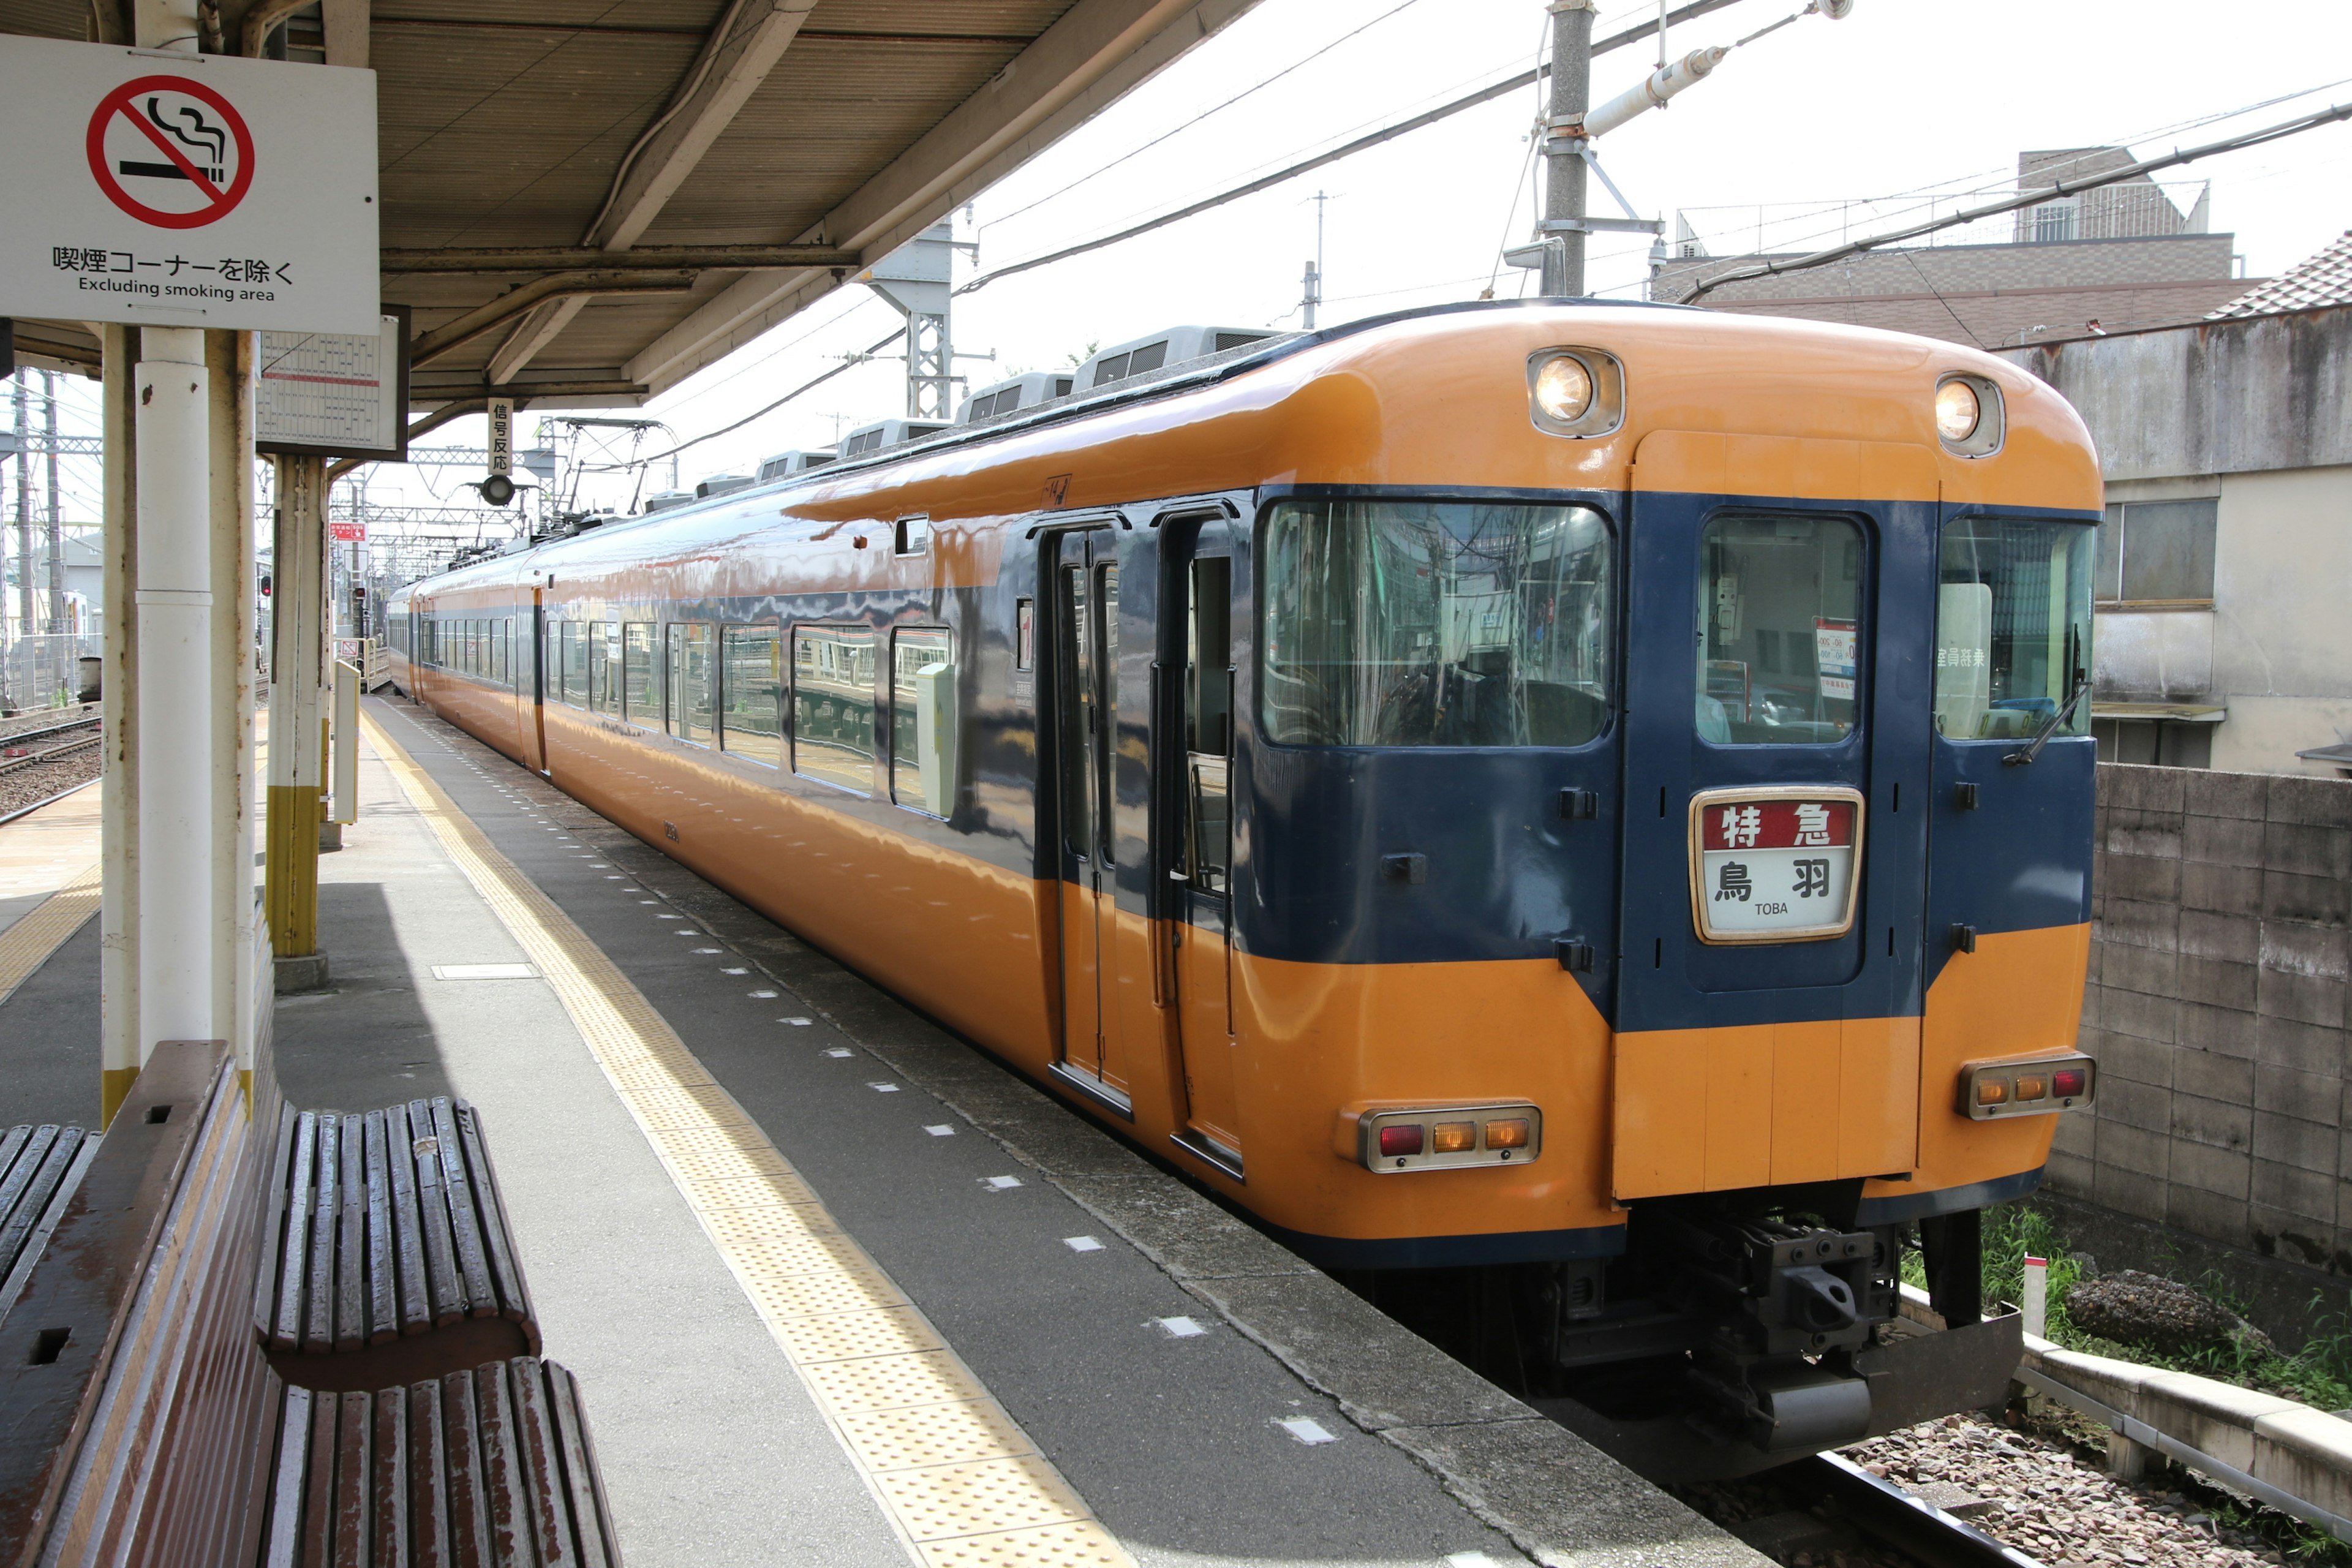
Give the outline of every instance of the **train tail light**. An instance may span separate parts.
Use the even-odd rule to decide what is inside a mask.
[[[1356,1160],[1369,1169],[1381,1173],[1522,1163],[1538,1157],[1541,1141],[1541,1113],[1536,1106],[1521,1102],[1432,1107],[1418,1110],[1369,1109],[1345,1113],[1341,1128],[1345,1136],[1337,1150],[1353,1149]]]
[[[2071,1053],[2058,1058],[1975,1062],[1963,1067],[1959,1077],[1958,1107],[1971,1120],[1989,1120],[2006,1116],[2048,1114],[2091,1104],[2095,1089],[2096,1068],[2093,1058]]]
[[[1486,1121],[1485,1128],[1486,1144],[1490,1150],[1520,1149],[1527,1147],[1529,1135],[1529,1123],[1524,1119],[1511,1118]]]

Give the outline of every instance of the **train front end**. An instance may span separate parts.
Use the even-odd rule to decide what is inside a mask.
[[[2017,1321],[1979,1310],[1978,1215],[2035,1188],[2060,1115],[2095,1095],[2096,1065],[2074,1048],[2088,951],[2095,757],[2087,702],[2098,469],[2079,420],[2058,395],[2000,361],[1937,342],[1831,327],[1648,309],[1548,308],[1409,321],[1322,365],[1375,423],[1300,462],[1301,482],[1263,491],[1253,532],[1257,634],[1235,753],[1235,1001],[1254,1102],[1297,1123],[1252,1136],[1251,1199],[1311,1255],[1639,1464],[1680,1476],[1748,1469],[1999,1397],[2017,1360]],[[1915,1252],[1929,1300],[1906,1306],[1898,1281]]]

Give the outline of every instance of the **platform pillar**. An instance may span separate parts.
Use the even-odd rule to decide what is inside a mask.
[[[211,571],[215,592],[209,661],[215,779],[209,843],[213,869],[215,1027],[206,1037],[231,1040],[242,1082],[249,1092],[259,1019],[254,958],[260,923],[255,858],[255,829],[258,803],[255,747],[258,652],[256,643],[257,546],[253,436],[254,333],[213,331],[205,333],[212,399],[209,410]]]
[[[100,789],[101,831],[100,975],[101,986],[100,1125],[106,1126],[131,1089],[140,1068],[139,910],[138,644],[135,633],[137,566],[136,366],[142,331],[130,325],[100,326],[103,356],[102,416],[103,437],[101,587],[99,608],[104,660],[100,703],[104,743]]]
[[[266,896],[268,932],[286,989],[303,989],[324,982],[324,960],[318,944],[317,890],[325,755],[322,691],[325,667],[326,466],[322,457],[288,456],[276,458],[276,498]]]

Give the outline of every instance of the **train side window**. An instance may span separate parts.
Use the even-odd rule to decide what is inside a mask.
[[[1699,593],[1698,664],[1695,722],[1699,738],[1715,743],[1834,744],[1848,736],[1857,720],[1863,537],[1859,525],[1843,517],[1737,513],[1712,520],[1702,535]]]
[[[509,685],[510,643],[509,633],[511,623],[509,617],[499,617],[491,622],[492,642],[491,678],[494,683],[503,686]]]
[[[623,674],[622,713],[628,722],[656,730],[662,724],[656,676],[655,635],[657,628],[652,624],[637,623],[622,626]]]
[[[778,628],[773,626],[732,626],[722,628],[722,679],[719,731],[722,750],[772,767],[782,764],[782,653]]]
[[[667,704],[670,732],[677,739],[708,745],[713,735],[713,663],[714,626],[705,623],[672,623],[667,626]]]
[[[792,767],[795,773],[860,794],[870,795],[874,788],[877,636],[870,628],[816,626],[795,627],[793,634],[793,686]]]
[[[611,711],[614,706],[606,692],[607,669],[606,626],[602,623],[589,623],[586,628],[585,652],[586,665],[586,705],[593,712]]]
[[[1230,857],[1230,822],[1227,779],[1233,740],[1231,606],[1231,561],[1224,557],[1202,557],[1191,563],[1185,681],[1186,784],[1186,827],[1177,873],[1196,886],[1213,892],[1223,890]]]
[[[955,789],[957,721],[956,677],[950,630],[943,627],[901,627],[892,633],[891,740],[890,793],[895,803],[943,818],[950,816]]]
[[[556,626],[557,642],[554,676],[562,699],[570,705],[585,707],[588,696],[587,646],[587,625],[577,621],[565,621]]]
[[[1265,531],[1261,732],[1277,744],[1356,746],[1570,747],[1591,742],[1604,731],[1610,715],[1611,538],[1601,513],[1583,506],[1395,500],[1286,502],[1274,509]]]
[[[2030,735],[2073,701],[2060,733],[2083,734],[2090,728],[2088,703],[2072,700],[2090,671],[2095,530],[2087,524],[1964,517],[1944,526],[1939,553],[1934,717],[1937,731],[1949,740],[2015,740]]]

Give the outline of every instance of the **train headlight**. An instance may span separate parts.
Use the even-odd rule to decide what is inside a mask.
[[[1589,347],[1554,347],[1529,355],[1527,365],[1530,418],[1538,429],[1556,436],[1590,437],[1610,435],[1622,426],[1624,415],[1624,374],[1614,355]]]
[[[1560,355],[1546,361],[1536,373],[1535,395],[1538,406],[1548,417],[1562,424],[1574,424],[1591,411],[1594,389],[1592,375],[1583,363],[1571,355]]]
[[[2049,1113],[2090,1105],[2095,1089],[2095,1063],[2088,1056],[2068,1053],[2052,1058],[1972,1062],[1962,1068],[1959,1077],[1958,1108],[1973,1121]]]
[[[1935,401],[1937,425],[1939,436],[1949,444],[1962,442],[1975,433],[1981,417],[1980,401],[1973,388],[1966,381],[1954,380],[1944,383],[1937,390]]]
[[[1933,415],[1939,440],[1947,450],[1961,457],[1984,457],[2000,449],[2004,437],[2005,413],[1999,385],[1985,377],[1952,374],[1940,379],[1934,395]]]

